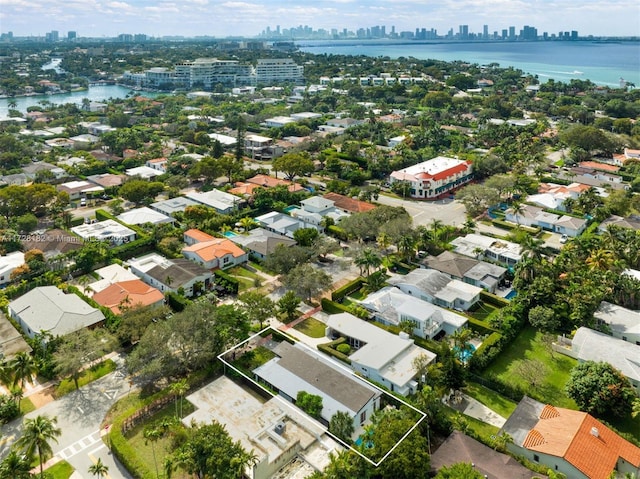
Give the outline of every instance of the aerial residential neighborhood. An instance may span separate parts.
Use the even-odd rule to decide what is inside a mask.
[[[500,65],[351,55],[314,55],[284,41],[203,41],[19,42],[1,37],[0,52],[0,479],[31,477],[320,479],[385,478],[640,478],[640,97],[632,82],[608,87],[583,79],[558,82]],[[97,87],[113,93],[105,98],[90,96]]]

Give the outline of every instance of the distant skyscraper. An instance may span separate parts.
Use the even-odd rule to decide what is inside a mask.
[[[468,25],[460,25],[459,28],[459,38],[463,40],[465,40],[469,38],[469,29]]]
[[[509,37],[508,35],[509,40],[515,40],[516,36],[515,26],[510,26],[509,29]]]
[[[484,25],[483,28],[483,39],[485,39],[485,40],[489,38],[488,27],[488,25]]]
[[[508,31],[507,29],[503,29],[502,32],[502,39],[505,40],[508,38]]]
[[[67,35],[67,39],[69,40],[73,40],[77,38],[77,35],[75,31],[68,31]]]

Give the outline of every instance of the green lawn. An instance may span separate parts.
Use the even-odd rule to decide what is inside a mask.
[[[468,311],[468,315],[472,317],[481,321],[487,321],[501,309],[496,306],[480,301],[482,302],[477,303],[476,308],[472,311]]]
[[[34,411],[36,408],[32,401],[27,397],[23,397],[20,401],[20,410],[23,415],[27,414],[30,412]]]
[[[67,462],[63,460],[46,469],[45,472],[45,476],[54,479],[67,479],[73,474],[74,470],[73,466]]]
[[[491,409],[498,414],[507,419],[515,409],[517,405],[517,403],[503,396],[498,393],[479,384],[468,380],[464,390],[464,392]]]
[[[320,321],[314,318],[310,317],[295,325],[294,328],[310,337],[315,338],[321,338],[325,336],[326,325]]]
[[[504,350],[489,366],[481,375],[485,377],[492,375],[500,379],[504,383],[521,386],[528,395],[542,402],[572,409],[577,409],[576,403],[565,394],[564,387],[569,378],[571,369],[576,365],[577,361],[559,353],[551,354],[542,341],[542,333],[537,332],[534,328],[527,326]],[[540,385],[534,389],[517,371],[518,363],[525,359],[538,360],[546,367],[540,371]]]
[[[79,386],[81,387],[106,375],[112,372],[116,369],[116,364],[110,359],[105,361],[82,372],[82,373],[78,381]],[[59,398],[75,390],[76,388],[74,381],[69,378],[62,380],[54,392],[54,397]]]
[[[247,269],[240,266],[237,266],[224,271],[231,276],[239,282],[239,293],[245,292],[250,289],[256,287],[256,281],[261,281],[264,279],[257,274]]]
[[[176,434],[185,430],[185,427],[179,422],[167,429],[164,435],[154,443],[144,438],[145,427],[159,423],[164,419],[171,419],[175,418],[175,407],[174,402],[170,402],[169,404],[132,430],[127,436],[127,440],[132,448],[136,451],[138,460],[143,461],[149,471],[156,471],[156,462],[160,478],[165,478],[163,464],[164,458],[172,452],[172,444]],[[191,413],[196,409],[189,401],[183,400],[183,417]],[[185,479],[191,477],[181,471],[176,471],[171,477],[174,479]],[[154,458],[154,449],[155,451],[155,461]]]

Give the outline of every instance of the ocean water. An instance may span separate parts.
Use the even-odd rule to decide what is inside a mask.
[[[462,61],[480,64],[498,63],[502,67],[512,66],[532,75],[537,75],[542,84],[550,78],[559,81],[568,81],[572,79],[588,79],[597,84],[618,87],[622,78],[633,83],[640,88],[640,42],[593,42],[589,41],[567,42],[562,41],[471,43],[443,42],[441,43],[388,40],[350,41],[296,41],[299,50],[313,54],[360,55],[375,57],[386,56],[393,59],[401,57],[413,57],[420,60],[432,59],[446,61]]]

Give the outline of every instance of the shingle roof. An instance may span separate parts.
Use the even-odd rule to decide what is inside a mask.
[[[376,206],[372,204],[345,196],[337,193],[330,192],[323,195],[324,198],[333,201],[335,206],[340,209],[354,213],[360,212],[364,212],[372,210],[376,208]]]

